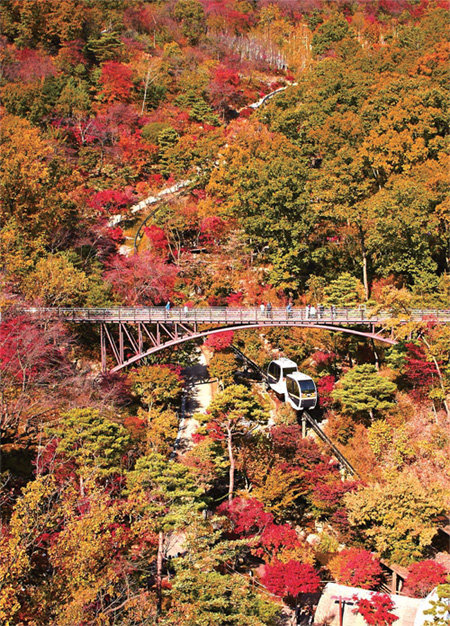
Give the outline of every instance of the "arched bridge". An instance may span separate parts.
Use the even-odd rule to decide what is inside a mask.
[[[189,309],[185,307],[168,310],[164,307],[118,307],[114,308],[46,308],[28,309],[27,313],[38,319],[61,319],[67,322],[100,324],[101,368],[105,373],[108,368],[108,351],[116,363],[110,371],[115,372],[167,347],[225,331],[265,327],[286,326],[320,329],[347,333],[394,345],[396,341],[392,334],[383,334],[392,317],[388,312],[371,315],[365,308],[323,308],[312,314],[305,308],[262,310],[258,308],[229,308],[213,307]],[[450,323],[450,310],[413,310],[407,320],[441,323]]]

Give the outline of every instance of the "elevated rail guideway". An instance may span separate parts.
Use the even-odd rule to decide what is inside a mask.
[[[353,476],[358,474],[349,461],[335,445],[322,429],[313,417],[305,410],[301,411],[302,435],[304,438],[306,435],[306,427],[309,426],[315,433],[331,450],[344,472]],[[255,362],[246,355],[238,348],[232,344],[231,347],[237,356],[255,370],[260,375],[262,379],[268,382],[268,377],[265,371],[258,366]]]
[[[348,333],[393,345],[397,340],[387,332],[392,315],[387,312],[380,312],[373,315],[364,308],[326,308],[311,316],[305,308],[263,310],[259,307],[237,308],[206,307],[189,309],[185,307],[168,310],[164,307],[114,307],[110,308],[29,308],[23,312],[38,320],[57,319],[73,323],[100,324],[100,336],[102,369],[105,373],[108,368],[108,351],[115,361],[111,371],[117,371],[165,348],[224,331],[277,326],[312,328]],[[450,323],[450,310],[412,310],[405,321]]]

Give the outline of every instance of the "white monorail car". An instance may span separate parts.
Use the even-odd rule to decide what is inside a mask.
[[[285,386],[286,384],[286,400],[295,410],[314,409],[317,403],[317,391],[316,386],[312,378],[298,371],[286,376]]]
[[[291,360],[285,357],[271,361],[268,367],[267,373],[268,385],[270,389],[271,389],[284,398],[286,395],[286,384],[285,380],[287,375],[292,374],[298,371],[297,364]]]

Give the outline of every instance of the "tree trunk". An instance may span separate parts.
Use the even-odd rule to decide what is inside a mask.
[[[359,225],[359,233],[361,252],[362,258],[362,262],[363,282],[366,302],[369,298],[370,294],[369,290],[368,273],[367,253],[365,243],[365,235],[363,229]]]
[[[380,367],[379,362],[379,358],[373,338],[371,340],[373,352],[374,354],[374,358],[376,370],[379,371]]]
[[[84,480],[82,476],[80,476],[79,479],[79,485],[80,493],[80,497],[83,498],[85,497]]]
[[[158,537],[158,547],[156,569],[157,607],[157,613],[158,617],[161,614],[162,604],[161,590],[162,576],[163,554],[164,538],[163,531],[160,531]]]
[[[151,76],[151,66],[149,61],[149,65],[147,70],[144,88],[144,92],[142,105],[141,110],[141,115],[143,115],[145,108],[148,89],[149,85],[154,79],[150,80]]]
[[[447,416],[450,416],[450,411],[446,401],[446,393],[442,375],[439,365],[437,360],[431,352],[430,346],[428,342],[424,336],[422,336],[422,340],[430,351],[430,355],[436,368],[437,372],[442,393],[443,393],[443,405],[446,412]]]
[[[232,434],[231,429],[227,426],[227,444],[229,460],[230,465],[229,474],[229,484],[228,499],[230,503],[233,498],[234,484],[235,462],[232,446]]]

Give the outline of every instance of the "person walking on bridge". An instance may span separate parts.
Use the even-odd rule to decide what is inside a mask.
[[[170,301],[167,301],[166,306],[165,304],[165,309],[166,317],[168,317],[170,316],[170,312],[171,306]]]

